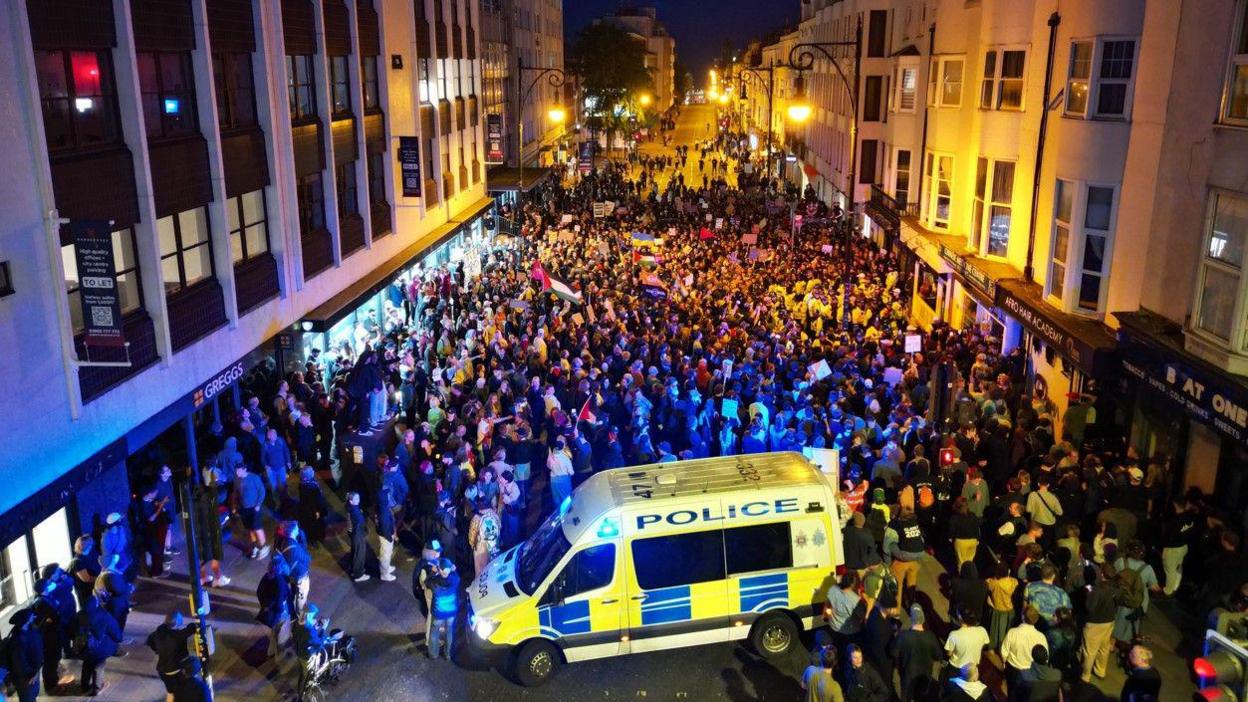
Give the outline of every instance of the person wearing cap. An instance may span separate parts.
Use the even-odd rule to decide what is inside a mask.
[[[425,621],[424,634],[426,647],[429,642],[430,631],[433,619],[432,614],[432,602],[434,581],[437,576],[437,568],[442,557],[442,545],[437,539],[432,539],[423,546],[420,560],[413,571],[412,580],[412,588],[413,594],[421,608],[421,614]]]
[[[442,558],[438,563],[432,585],[432,621],[428,641],[428,656],[432,659],[444,657],[449,661],[453,653],[455,620],[458,612],[458,602],[460,577],[453,562],[448,558]]]
[[[113,512],[108,514],[105,521],[106,525],[100,541],[101,559],[102,564],[113,562],[114,567],[120,572],[127,573],[132,562],[132,544],[128,528],[120,512]]]
[[[895,658],[900,678],[900,697],[903,702],[911,702],[925,698],[936,692],[934,688],[934,669],[945,657],[937,637],[925,628],[925,614],[922,606],[915,604],[909,608],[910,627],[898,635],[895,644]]]

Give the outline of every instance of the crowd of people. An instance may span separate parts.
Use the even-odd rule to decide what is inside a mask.
[[[1144,460],[1090,422],[1054,417],[1052,405],[1027,393],[1022,350],[1001,353],[1001,341],[979,328],[933,327],[918,353],[907,353],[909,274],[893,253],[843,231],[844,214],[807,193],[767,180],[745,156],[740,136],[727,133],[664,156],[638,156],[565,183],[556,177],[533,191],[521,209],[500,213],[517,227],[473,261],[427,268],[390,286],[384,313],[364,315],[349,338],[294,369],[262,369],[250,379],[245,403],[215,428],[193,480],[201,584],[220,588],[231,583],[220,564],[231,536],[268,567],[257,589],[257,620],[270,630],[269,656],[291,645],[304,662],[335,641],[318,615],[309,570],[315,548],[346,549],[346,578],[395,581],[395,552],[415,558],[411,588],[423,615],[428,656],[451,657],[464,585],[496,555],[518,542],[595,471],[635,464],[833,446],[842,454],[845,576],[828,592],[827,624],[802,683],[811,700],[988,699],[993,680],[1015,701],[1067,700],[1115,659],[1128,671],[1123,700],[1158,700],[1161,681],[1138,627],[1153,597],[1191,597],[1201,609],[1247,608],[1237,532],[1204,507],[1200,492],[1167,496],[1164,460]],[[99,547],[80,539],[73,565],[42,572],[39,598],[18,623],[9,677],[24,701],[60,682],[57,664],[65,652],[84,657],[82,688],[98,690],[102,662],[119,651],[134,576],[165,576],[176,500],[170,469],[162,465],[131,516],[112,515]],[[202,678],[186,644],[196,627],[174,614],[149,640],[172,699],[196,699]],[[947,610],[937,611],[917,586],[923,565],[933,561],[946,567]],[[346,437],[374,437],[379,449],[363,467],[344,452]],[[697,185],[684,177],[695,156],[699,162]],[[345,541],[336,539],[338,514],[346,518]],[[800,208],[807,223],[795,227],[789,215]]]

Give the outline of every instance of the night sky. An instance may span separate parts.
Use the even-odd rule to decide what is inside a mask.
[[[800,17],[800,0],[654,0],[624,3],[619,0],[564,0],[565,44],[570,48],[578,32],[595,18],[612,14],[623,4],[657,7],[658,19],[666,25],[670,34],[675,38],[677,55],[693,74],[695,87],[704,85],[711,63],[718,55],[726,38],[736,47],[742,47],[747,41],[786,24],[795,24]]]

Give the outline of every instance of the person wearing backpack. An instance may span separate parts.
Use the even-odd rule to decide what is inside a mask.
[[[1114,561],[1114,565],[1119,574],[1120,593],[1113,631],[1114,639],[1122,646],[1128,646],[1133,643],[1138,635],[1140,624],[1149,607],[1150,593],[1161,592],[1161,587],[1153,567],[1143,560],[1145,551],[1143,543],[1137,540],[1132,540],[1126,544],[1124,556]]]

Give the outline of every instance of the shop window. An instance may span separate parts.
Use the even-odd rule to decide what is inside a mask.
[[[252,58],[250,53],[216,53],[213,58],[219,124],[223,132],[252,126],[256,124],[256,113],[254,93],[254,80],[252,70]]]
[[[1232,44],[1233,50],[1228,68],[1223,100],[1223,121],[1248,126],[1248,0],[1241,0],[1238,4]]]
[[[932,58],[929,75],[928,94],[928,105],[934,107],[960,107],[963,78],[964,59],[960,57],[941,56]]]
[[[109,51],[36,50],[34,56],[46,136],[49,150],[55,152],[89,148],[119,143],[122,139]]]
[[[924,169],[926,200],[924,210],[923,219],[927,226],[938,229],[948,229],[949,225],[952,197],[953,155],[928,152]]]
[[[349,116],[351,112],[350,89],[350,80],[347,56],[333,56],[329,58],[330,77],[331,83],[330,90],[332,115],[336,118]]]
[[[300,227],[302,235],[306,236],[315,231],[325,230],[325,218],[323,180],[320,171],[300,178],[297,184],[297,193]]]
[[[182,136],[194,133],[197,127],[194,93],[193,73],[190,52],[139,52],[136,56],[146,132],[152,140]]]
[[[266,209],[266,198],[263,188],[229,199],[225,205],[230,242],[232,262],[236,264],[250,259],[269,251]]]
[[[292,122],[307,122],[315,119],[317,114],[315,98],[313,62],[313,55],[287,55],[288,94]]]
[[[1052,302],[1065,311],[1096,315],[1103,311],[1115,215],[1116,187],[1109,185],[1088,184],[1074,181],[1057,180],[1054,193],[1055,200],[1047,290]]]
[[[1098,39],[1072,42],[1066,94],[1065,115],[1075,117],[1121,119],[1129,117],[1136,43],[1133,39]]]
[[[980,95],[980,108],[991,110],[1021,110],[1024,82],[1024,73],[1026,52],[1022,50],[992,49],[986,51]]]
[[[132,228],[117,229],[111,233],[114,260],[115,282],[118,292],[120,308],[123,314],[142,308],[142,298],[138,259],[135,253],[135,236]],[[79,279],[74,244],[62,239],[61,253],[72,326],[75,334],[86,329],[83,321]]]
[[[1242,353],[1245,349],[1245,325],[1242,312],[1236,312],[1242,305],[1244,286],[1245,247],[1248,240],[1248,196],[1216,190],[1211,197],[1209,221],[1201,260],[1194,319],[1196,328],[1225,342],[1232,351]]]
[[[338,208],[338,215],[340,220],[352,215],[359,215],[357,182],[355,162],[348,162],[335,165]]]
[[[1003,257],[1007,254],[1011,226],[1013,186],[1015,167],[1013,162],[991,160],[980,156],[977,165],[969,247],[983,255]]]
[[[213,266],[207,209],[203,206],[158,219],[156,225],[160,246],[162,275],[166,293],[171,294],[213,276]]]
[[[377,56],[361,56],[361,69],[364,107],[365,111],[377,110],[380,106],[380,94],[377,64]]]

